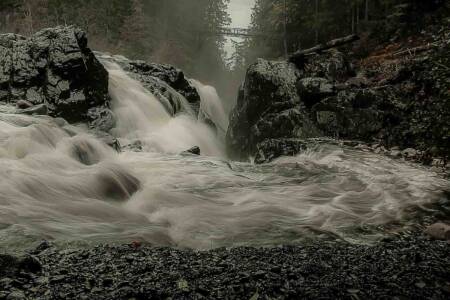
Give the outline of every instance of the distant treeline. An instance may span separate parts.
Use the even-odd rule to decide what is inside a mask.
[[[58,25],[78,25],[88,32],[91,47],[97,50],[123,54],[129,57],[173,64],[184,69],[193,76],[205,77],[220,73],[225,66],[223,58],[223,48],[224,38],[219,36],[201,34],[206,31],[229,24],[230,20],[227,14],[227,0],[74,0],[0,0],[0,32],[13,32],[28,35],[42,28]]]
[[[420,30],[423,24],[436,16],[436,9],[448,16],[450,1],[446,0],[257,0],[252,18],[252,27],[254,31],[261,34],[247,39],[244,43],[236,46],[241,50],[235,54],[235,61],[239,63],[243,61],[251,62],[257,57],[282,57],[285,53],[285,37],[288,52],[311,47],[317,44],[353,33],[358,33],[363,39],[363,43],[368,51],[374,41],[383,41],[398,37],[412,30]]]

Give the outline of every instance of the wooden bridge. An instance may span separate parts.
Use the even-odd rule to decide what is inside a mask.
[[[202,32],[202,33],[210,35],[220,35],[234,37],[253,37],[258,36],[263,37],[267,37],[275,35],[279,35],[279,33],[273,32],[261,32],[255,31],[251,29],[246,28],[230,27],[223,27],[213,31],[208,31]]]

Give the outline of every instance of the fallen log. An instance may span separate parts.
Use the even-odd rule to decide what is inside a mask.
[[[350,35],[345,37],[332,40],[324,44],[320,44],[308,49],[298,51],[289,56],[288,60],[291,62],[296,63],[300,63],[304,62],[305,58],[313,54],[322,52],[322,51],[337,47],[354,42],[360,39],[360,37],[356,35]]]

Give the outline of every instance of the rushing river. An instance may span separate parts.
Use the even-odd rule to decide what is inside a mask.
[[[82,126],[73,126],[60,119],[14,114],[14,107],[0,104],[0,247],[26,247],[42,239],[69,242],[127,242],[139,240],[153,244],[205,249],[221,246],[254,245],[272,245],[297,242],[306,237],[321,235],[339,236],[346,239],[364,241],[378,237],[380,232],[358,230],[391,223],[402,224],[414,212],[445,199],[442,191],[450,189],[450,183],[425,168],[381,156],[331,144],[324,144],[316,150],[295,157],[281,158],[270,164],[265,165],[228,161],[224,149],[223,134],[218,133],[195,116],[186,103],[182,102],[183,112],[173,117],[157,99],[113,63],[106,63],[110,76],[110,93],[113,99],[113,108],[118,120],[113,133],[123,146],[139,142],[142,151],[125,150],[118,153],[93,136]],[[195,82],[202,97],[202,108],[220,127],[227,127],[227,118],[214,89]],[[200,146],[203,156],[188,156],[179,153],[193,146]]]

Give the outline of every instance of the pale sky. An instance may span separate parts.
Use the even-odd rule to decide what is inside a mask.
[[[251,22],[251,18],[252,10],[255,4],[255,0],[231,0],[229,6],[229,12],[232,22],[231,27],[238,27],[247,28]],[[225,49],[229,57],[233,50],[232,44],[229,40],[225,45]],[[239,38],[232,38],[235,40],[239,40]]]
[[[254,8],[255,0],[231,0],[229,6],[229,13],[232,19],[232,27],[248,27],[251,21],[251,15],[253,6]]]

